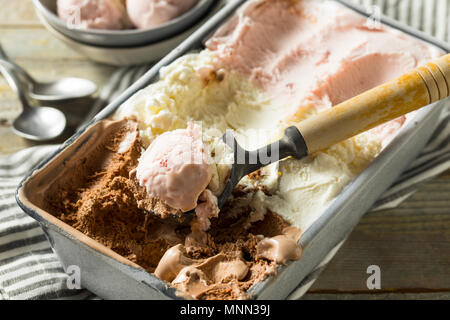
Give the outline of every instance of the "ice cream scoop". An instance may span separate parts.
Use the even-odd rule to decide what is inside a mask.
[[[248,151],[241,148],[235,140],[231,131],[227,131],[223,137],[225,141],[234,151],[234,162],[232,166],[230,177],[224,190],[218,199],[219,208],[224,204],[231,194],[232,190],[243,177],[269,164],[291,156],[299,159],[315,152],[319,151],[413,111],[429,105],[437,101],[447,98],[450,94],[450,53],[440,58],[387,83],[365,92],[338,105],[286,129],[283,138],[270,145],[254,151]]]
[[[70,26],[89,29],[101,29],[118,30],[132,27],[126,12],[125,0],[57,0],[57,12],[59,17]]]
[[[199,0],[127,0],[126,6],[129,17],[135,26],[140,29],[145,29],[155,27],[163,24],[183,14],[193,7]]]
[[[286,129],[282,139],[262,148],[249,152],[238,145],[231,131],[227,131],[223,137],[224,142],[234,151],[234,160],[228,180],[224,190],[218,198],[218,207],[221,208],[230,196],[233,189],[243,177],[265,166],[290,156],[299,159],[326,148],[406,114],[446,98],[450,95],[450,53],[415,70],[409,72],[391,81],[365,92],[330,109],[322,112]],[[192,219],[194,211],[184,213],[182,223],[187,223]]]

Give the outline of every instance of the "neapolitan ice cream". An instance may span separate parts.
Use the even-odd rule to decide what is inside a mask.
[[[127,0],[127,11],[131,20],[136,27],[141,29],[152,28],[167,22],[183,14],[193,7],[199,0]]]
[[[204,50],[185,55],[161,70],[159,80],[137,93],[121,106],[111,120],[104,120],[103,126],[114,129],[99,141],[99,145],[84,159],[76,161],[77,172],[49,188],[45,199],[48,211],[75,228],[144,268],[177,289],[180,295],[200,299],[244,299],[250,297],[248,289],[276,273],[279,266],[301,258],[302,250],[298,243],[302,230],[307,230],[323,213],[347,184],[367,167],[411,116],[404,117],[300,160],[288,158],[259,170],[242,179],[220,212],[214,211],[216,197],[220,195],[230,173],[230,154],[221,138],[226,129],[233,129],[239,143],[250,150],[268,144],[281,137],[285,128],[404,73],[441,55],[439,50],[388,27],[372,29],[366,25],[366,19],[336,2],[313,0],[251,0],[242,5],[232,18],[209,39]],[[184,168],[184,164],[176,162],[172,153],[184,152],[184,142],[177,146],[174,142],[179,136],[198,142],[195,154],[212,159],[197,182],[189,174],[181,178],[182,185],[193,185],[192,190],[175,185],[174,202],[162,190],[167,181],[149,183],[146,177],[167,179],[166,168],[153,168],[145,174],[139,173],[139,165],[165,164],[168,158],[177,167]],[[160,212],[161,216],[180,214],[180,208],[191,207],[197,198],[196,215],[190,226],[176,225],[157,218],[148,212]],[[197,134],[192,123],[201,123],[201,134]],[[198,169],[206,167],[202,160]]]
[[[78,27],[88,29],[104,29],[117,30],[130,28],[131,24],[127,15],[125,4],[125,0],[57,0],[57,11],[58,15],[64,22],[73,27]]]

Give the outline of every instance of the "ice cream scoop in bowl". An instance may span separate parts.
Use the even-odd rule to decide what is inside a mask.
[[[340,104],[286,129],[282,139],[262,148],[252,151],[243,150],[236,141],[231,131],[225,132],[223,139],[233,152],[234,159],[228,179],[224,188],[217,200],[217,209],[221,208],[229,198],[234,188],[243,177],[263,167],[288,157],[294,157],[299,159],[319,151],[406,114],[446,98],[450,95],[450,55],[446,55],[417,69],[407,73],[398,78],[363,93]],[[198,214],[197,209],[199,204],[196,209],[185,212],[174,219],[168,218],[180,224],[188,224]],[[162,217],[157,212],[153,212],[153,216]]]
[[[78,1],[62,1],[73,7],[74,20],[68,23],[62,20],[57,14],[57,0],[33,0],[33,3],[40,16],[57,31],[71,39],[81,43],[95,46],[115,48],[140,46],[145,45],[169,38],[187,29],[193,25],[204,16],[216,1],[214,0],[199,0],[188,10],[177,17],[156,26],[140,29],[132,28],[131,22],[124,11],[124,1],[116,0],[98,1],[85,8],[90,10],[96,6],[104,8],[111,4],[120,9],[116,12],[122,12],[120,18],[118,14],[108,14],[106,18],[110,20],[116,16],[119,21],[119,25],[116,23],[110,23],[101,17],[92,20],[105,22],[96,28],[81,28],[77,25],[76,20],[81,18],[76,5]],[[146,12],[142,12],[142,6],[138,6],[133,12],[140,21],[144,20]],[[161,6],[168,3],[161,1],[157,6]],[[88,5],[89,1],[79,2]],[[188,1],[177,1],[183,3]],[[121,29],[121,25],[126,29]],[[134,3],[137,1],[129,1]],[[112,26],[114,30],[110,29]]]

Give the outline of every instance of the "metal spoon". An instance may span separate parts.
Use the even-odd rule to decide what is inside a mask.
[[[220,209],[230,197],[234,188],[243,177],[263,167],[288,157],[299,159],[319,151],[406,114],[446,98],[450,96],[450,53],[422,67],[405,74],[398,78],[372,89],[286,129],[282,139],[255,151],[248,151],[239,146],[230,130],[222,138],[234,153],[234,162],[226,185],[222,193],[218,198],[218,205]],[[190,222],[195,215],[195,211],[191,210],[180,217],[168,217],[180,224],[185,225]]]
[[[28,94],[32,99],[43,101],[55,101],[86,97],[91,95],[97,91],[97,85],[91,81],[86,79],[71,77],[61,79],[53,82],[43,83],[38,82],[31,77],[25,70],[8,58],[0,45],[0,64],[9,63],[8,69],[9,67],[20,76],[22,82],[25,82],[30,90]]]
[[[5,77],[10,86],[16,91],[23,107],[23,110],[19,117],[13,122],[13,131],[17,134],[25,138],[36,141],[44,141],[53,139],[59,136],[64,130],[66,126],[66,117],[62,112],[54,108],[48,107],[31,107],[28,102],[22,90],[20,81],[16,75],[12,70],[13,66],[7,62],[0,64],[0,71]]]

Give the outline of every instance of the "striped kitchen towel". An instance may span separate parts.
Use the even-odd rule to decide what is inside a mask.
[[[375,14],[373,8],[379,8],[379,11],[388,16],[399,21],[404,24],[409,25],[416,29],[421,30],[429,34],[442,41],[450,42],[450,0],[352,0],[350,1],[367,8],[367,11],[372,14]]]
[[[86,290],[69,290],[66,285],[67,277],[57,257],[52,250],[38,223],[22,211],[16,204],[14,194],[17,185],[27,172],[56,149],[56,145],[30,148],[0,159],[0,299],[98,299],[95,295]],[[378,201],[373,209],[385,209],[397,206],[409,196],[415,192],[420,184],[436,176],[450,168],[450,106],[443,112],[440,125],[429,142],[427,147],[419,157],[388,191]],[[354,0],[354,2],[373,8],[377,6],[388,15],[412,26],[427,32],[441,40],[450,41],[450,0]],[[99,93],[99,99],[88,118],[92,117],[107,103],[113,99],[144,73],[150,66],[118,69]],[[297,300],[307,291],[344,242],[335,247],[324,260],[288,298]]]

